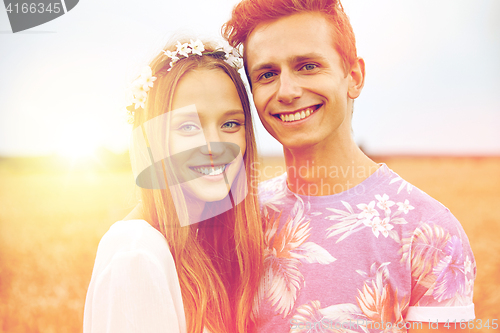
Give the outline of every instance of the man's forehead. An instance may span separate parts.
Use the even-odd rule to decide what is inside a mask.
[[[324,16],[318,13],[304,13],[302,14],[296,14],[271,21],[267,21],[260,24],[254,29],[248,37],[244,45],[245,59],[247,68],[249,72],[270,67],[277,61],[286,61],[290,63],[309,59],[328,58],[338,53],[335,48],[331,24],[328,22]]]
[[[329,29],[333,28],[331,24],[327,19],[323,13],[317,12],[300,12],[274,19],[272,19],[261,22],[254,27],[247,37],[243,44],[245,49],[246,50],[251,43],[257,39],[256,36],[260,38],[265,37],[274,26],[278,26],[283,24],[288,26],[301,28],[305,26],[318,23],[323,25]]]

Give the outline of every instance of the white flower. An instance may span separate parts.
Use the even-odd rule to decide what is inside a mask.
[[[367,226],[371,227],[372,229],[373,234],[378,238],[380,232],[379,229],[379,224],[380,220],[377,216],[376,220],[375,217],[373,220],[367,219],[362,222]]]
[[[227,63],[233,66],[234,66],[234,62],[237,61],[238,58],[232,55],[229,55],[226,60]]]
[[[358,214],[358,219],[370,219],[375,216],[379,216],[378,210],[374,209],[375,203],[375,201],[371,201],[368,205],[366,204],[358,204],[357,207],[358,208],[362,210],[362,212]]]
[[[378,217],[374,217],[373,220],[366,219],[363,222],[365,225],[371,227],[372,229],[373,234],[378,238],[379,234],[381,233],[387,238],[389,234],[389,230],[393,229],[393,227],[389,222],[389,217],[385,218],[382,220]]]
[[[178,40],[176,45],[177,49],[177,53],[184,56],[184,57],[188,57],[192,50],[191,49],[190,45],[187,43],[181,44]]]
[[[164,54],[171,59],[174,64],[178,59],[179,61],[179,58],[177,56],[177,51],[173,52],[168,50],[162,52],[164,53]]]
[[[233,48],[225,41],[223,41],[218,43],[218,48],[216,49],[219,49],[225,52],[226,58],[227,58],[232,55],[230,54],[233,52]]]
[[[157,78],[153,76],[147,77],[144,81],[143,87],[144,91],[148,91],[153,87],[153,83]]]
[[[203,43],[198,39],[199,40],[197,40],[193,42],[193,40],[190,40],[190,45],[192,49],[192,53],[201,56],[203,51],[205,50]]]
[[[230,55],[229,55],[225,61],[230,65],[237,68],[237,69],[241,69],[243,66],[243,60],[239,57],[233,56],[232,54]]]
[[[165,55],[170,58],[171,58],[177,55],[177,52],[173,52],[169,50],[162,50],[161,52],[165,53],[163,54]]]
[[[134,98],[134,90],[133,86],[131,86],[126,89],[125,96],[126,106],[133,104]]]
[[[391,230],[395,227],[389,223],[391,218],[387,217],[380,221],[378,226],[380,231],[381,231],[384,236],[385,237],[387,238],[389,234],[389,230]],[[379,219],[377,216],[376,219]]]
[[[243,59],[242,58],[238,58],[234,61],[233,65],[234,63],[234,65],[238,70],[244,67]]]
[[[147,92],[148,89],[149,91],[149,87],[148,85],[145,90],[145,87],[146,83],[146,79],[142,77],[137,78],[132,84],[132,89],[131,87],[134,96],[135,95],[141,94]]]
[[[147,93],[143,91],[144,92],[135,94],[134,95],[133,103],[135,104],[135,109],[138,109],[140,106],[143,110],[145,107],[145,103],[147,99]]]
[[[411,210],[415,209],[414,208],[414,207],[410,205],[408,199],[406,199],[404,203],[400,202],[397,203],[398,207],[399,206],[398,210],[401,211],[402,211],[406,214]]]
[[[149,91],[152,86],[153,88],[153,83],[156,79],[156,77],[152,76],[152,71],[150,67],[149,66],[145,66],[141,71],[140,77],[133,82],[133,88],[134,92],[137,91],[145,91],[145,92]]]
[[[390,213],[391,212],[390,207],[394,205],[396,203],[387,199],[389,199],[389,196],[386,194],[382,195],[384,196],[376,195],[375,194],[375,198],[378,200],[377,207],[378,207],[388,213]]]
[[[240,53],[239,52],[236,48],[232,48],[231,53],[234,57],[238,57],[238,58],[240,57]]]

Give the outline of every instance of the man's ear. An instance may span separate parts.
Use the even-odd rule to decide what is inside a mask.
[[[357,58],[355,62],[352,64],[350,72],[348,76],[349,80],[348,97],[352,99],[356,99],[361,93],[362,89],[364,85],[365,75],[365,61],[361,58]]]

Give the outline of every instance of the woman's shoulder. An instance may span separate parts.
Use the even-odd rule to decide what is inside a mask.
[[[186,332],[186,326],[181,291],[174,261],[165,238],[161,233],[144,220],[137,220],[116,221],[104,235],[99,244],[93,272],[87,293],[84,318],[84,332],[130,332],[134,331],[149,332],[165,332],[165,324],[170,327],[169,332]]]
[[[114,259],[126,257],[131,258],[139,257],[153,262],[166,269],[170,269],[174,262],[165,238],[161,233],[144,220],[136,219],[138,220],[123,220],[114,223],[101,239],[97,251],[95,268],[108,266]]]

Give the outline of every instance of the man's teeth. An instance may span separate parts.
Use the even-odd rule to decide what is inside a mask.
[[[315,110],[314,108],[310,107],[306,109],[299,112],[287,114],[281,114],[279,115],[280,119],[284,122],[291,122],[303,119],[310,116]]]
[[[196,171],[205,175],[214,176],[221,174],[224,171],[226,167],[226,165],[219,165],[221,166],[209,167],[193,167],[192,169]]]

